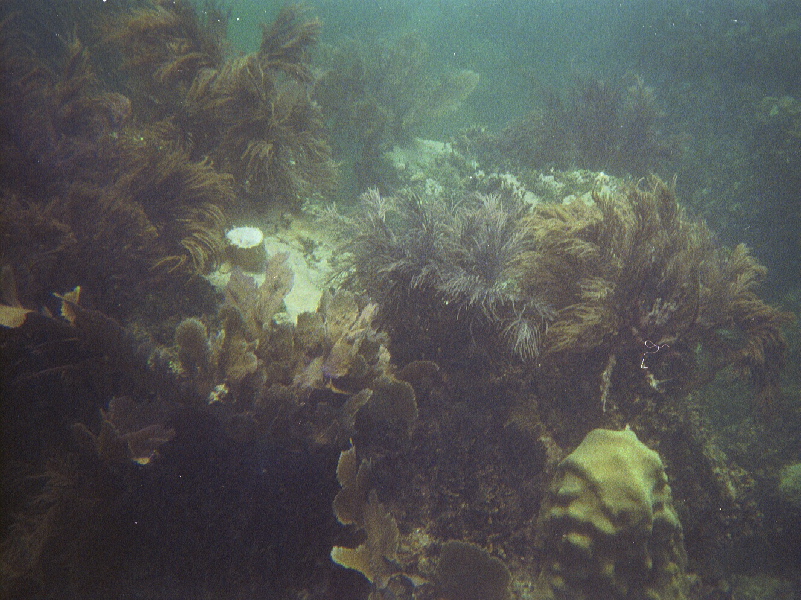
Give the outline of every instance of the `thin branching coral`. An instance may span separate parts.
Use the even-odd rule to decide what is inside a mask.
[[[119,49],[123,57],[121,68],[133,75],[129,84],[138,109],[153,118],[162,118],[177,111],[194,79],[201,69],[219,67],[224,60],[227,17],[222,11],[213,7],[205,11],[206,19],[202,19],[191,3],[184,0],[170,1],[156,0],[150,4],[134,10],[121,12],[105,24],[107,45]]]
[[[248,192],[266,194],[274,198],[293,201],[317,191],[333,190],[337,183],[337,173],[325,135],[322,114],[310,97],[311,66],[307,55],[309,47],[315,43],[319,30],[319,21],[301,21],[302,12],[297,6],[284,8],[271,28],[265,25],[261,51],[230,60],[218,69],[206,69],[200,72],[188,92],[185,118],[187,127],[195,132],[196,152],[207,153]]]
[[[274,69],[282,72],[301,82],[311,82],[313,78],[308,54],[311,47],[316,44],[323,24],[319,19],[306,19],[306,11],[303,6],[297,4],[284,7],[271,25],[262,25],[263,32],[262,41],[259,52],[263,59],[265,68]]]
[[[114,195],[142,208],[150,220],[159,225],[160,253],[158,261],[172,269],[188,264],[192,272],[206,273],[217,265],[225,248],[224,232],[226,221],[223,210],[233,203],[234,193],[232,177],[214,169],[209,160],[191,161],[187,152],[163,138],[157,126],[142,131],[136,135],[126,135],[121,138],[120,145],[125,160],[113,187]]]
[[[526,220],[535,250],[519,256],[523,293],[538,293],[550,301],[557,312],[544,337],[544,353],[554,359],[553,368],[562,361],[584,363],[579,376],[597,379],[602,404],[625,393],[619,384],[626,382],[628,389],[690,389],[728,365],[753,379],[760,404],[778,394],[778,378],[786,350],[781,330],[790,317],[765,303],[756,295],[756,286],[766,272],[742,245],[729,249],[718,246],[704,223],[690,220],[676,202],[673,188],[655,178],[648,189],[632,185],[617,193],[594,193],[591,206],[579,200],[567,205],[542,205]]]
[[[516,356],[527,359],[538,354],[540,332],[551,315],[548,306],[535,295],[524,297],[517,284],[513,261],[529,247],[527,238],[519,227],[521,217],[529,209],[521,200],[491,195],[475,195],[453,205],[436,196],[407,195],[396,197],[385,197],[372,190],[364,194],[354,217],[333,213],[325,217],[338,223],[348,253],[342,266],[350,283],[362,288],[379,304],[383,318],[399,333],[405,331],[419,343],[430,336],[429,344],[444,347],[480,338],[487,339],[484,351],[503,338]]]
[[[89,50],[76,37],[62,42],[54,54],[45,59],[23,42],[23,33],[17,30],[18,22],[12,15],[2,23],[2,66],[0,70],[0,107],[3,123],[0,133],[3,155],[2,169],[3,181],[7,186],[24,187],[41,195],[63,192],[66,185],[77,180],[100,181],[116,157],[113,140],[131,116],[131,104],[125,96],[104,89],[93,65]]]
[[[122,12],[106,25],[106,45],[122,54],[121,69],[131,75],[126,88],[133,101],[135,118],[140,121],[164,123],[173,129],[169,141],[178,143],[192,161],[212,160],[216,169],[231,174],[241,191],[268,197],[272,200],[295,201],[319,191],[331,190],[337,186],[337,171],[326,139],[321,111],[310,97],[312,74],[309,50],[316,42],[321,26],[319,20],[306,18],[306,11],[296,4],[283,8],[273,25],[263,25],[263,39],[259,51],[227,59],[225,36],[227,16],[212,4],[200,12],[187,2],[157,2],[142,8]]]
[[[7,235],[2,246],[6,261],[13,264],[18,273],[23,296],[35,305],[43,304],[48,290],[85,285],[89,303],[118,316],[139,303],[137,298],[147,286],[141,284],[169,271],[181,276],[209,271],[216,263],[224,246],[225,218],[222,211],[233,201],[232,176],[217,172],[207,159],[192,160],[188,148],[189,136],[169,119],[146,126],[137,123],[131,100],[116,91],[109,75],[97,67],[96,53],[73,37],[61,43],[56,53],[45,60],[35,51],[36,45],[4,44],[3,95],[0,104],[3,114],[3,176],[8,201],[0,218]],[[21,35],[13,18],[3,24],[11,40]]]
[[[468,307],[480,309],[488,320],[501,327],[502,335],[516,355],[529,360],[538,354],[539,335],[546,321],[553,317],[547,303],[538,301],[535,295],[525,299],[521,294],[511,264],[519,253],[525,250],[527,241],[519,225],[520,220],[528,211],[528,205],[507,197],[492,194],[479,196],[478,206],[465,209],[459,208],[455,214],[457,244],[452,247],[456,261],[442,266],[442,280],[438,285],[448,301],[458,304],[466,302]]]
[[[234,60],[217,72],[207,72],[195,82],[188,99],[191,119],[196,122],[212,120],[215,130],[208,133],[209,147],[223,169],[231,172],[242,186],[251,193],[259,192],[287,200],[293,200],[301,195],[333,188],[337,181],[336,172],[324,134],[321,115],[309,98],[305,84],[266,70],[258,57],[250,56]]]
[[[111,185],[99,186],[83,182],[75,182],[64,193],[38,201],[6,194],[0,216],[0,225],[4,232],[0,253],[17,270],[22,297],[35,306],[44,304],[51,290],[84,285],[91,304],[118,316],[140,304],[142,296],[155,278],[176,277],[185,282],[188,275],[207,272],[218,262],[225,247],[223,237],[225,218],[219,207],[231,200],[228,179],[202,165],[179,160],[177,164],[163,163],[171,179],[157,184],[159,169],[132,171]],[[212,178],[212,183],[200,181],[204,176]],[[90,211],[93,218],[86,218],[85,211]]]

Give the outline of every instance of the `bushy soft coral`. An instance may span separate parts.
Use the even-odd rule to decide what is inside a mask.
[[[510,349],[521,358],[531,358],[538,353],[540,332],[551,315],[550,308],[535,295],[524,296],[518,287],[514,266],[515,258],[529,247],[520,225],[521,216],[528,210],[526,204],[515,198],[477,194],[452,204],[435,195],[422,196],[413,194],[385,197],[375,189],[362,195],[359,207],[353,216],[332,213],[326,216],[339,224],[346,258],[342,268],[350,283],[363,289],[380,305],[382,318],[399,333],[405,329],[418,342],[429,337],[429,345],[452,346],[455,340],[469,340],[483,332],[487,333],[484,351],[504,338]]]
[[[602,402],[616,389],[621,394],[630,394],[643,384],[660,391],[663,382],[680,389],[691,389],[727,366],[753,379],[761,405],[777,396],[786,347],[781,330],[791,317],[761,300],[755,290],[766,271],[742,244],[732,249],[717,245],[705,223],[689,219],[677,202],[673,188],[655,177],[647,189],[631,184],[619,191],[593,194],[591,205],[580,200],[564,205],[540,205],[527,220],[527,228],[534,251],[519,256],[522,289],[547,297],[556,310],[556,318],[549,326],[543,345],[547,358],[544,373],[555,373],[573,363],[578,377],[598,377]]]

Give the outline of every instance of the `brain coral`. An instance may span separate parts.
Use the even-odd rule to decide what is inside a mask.
[[[685,555],[681,525],[672,504],[671,491],[659,454],[643,445],[632,430],[616,431],[597,429],[590,432],[576,449],[559,464],[541,511],[538,526],[538,540],[543,556],[539,581],[545,597],[575,600],[593,599],[682,600],[686,598]]]

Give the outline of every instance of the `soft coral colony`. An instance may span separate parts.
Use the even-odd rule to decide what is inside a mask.
[[[545,336],[546,363],[551,360],[571,362],[581,357],[589,374],[601,373],[600,397],[604,406],[613,384],[619,394],[637,393],[644,382],[659,392],[662,384],[685,392],[710,379],[721,369],[729,367],[754,381],[758,404],[765,405],[779,396],[779,378],[787,349],[781,330],[791,317],[759,299],[756,288],[767,272],[742,244],[731,249],[719,246],[704,223],[690,219],[678,204],[672,187],[655,178],[646,187],[630,184],[618,193],[593,193],[593,204],[541,205],[526,221],[525,226],[533,237],[535,249],[520,260],[523,288],[549,298],[558,311]]]
[[[342,275],[347,285],[362,289],[379,302],[377,322],[388,330],[393,359],[429,358],[442,367],[446,400],[422,405],[415,439],[420,451],[399,451],[404,460],[376,461],[370,481],[381,483],[409,528],[421,525],[427,535],[482,541],[509,561],[536,561],[527,537],[551,536],[539,552],[561,554],[550,574],[547,559],[540,563],[541,582],[554,589],[535,598],[585,598],[593,594],[553,593],[568,581],[592,588],[599,584],[588,564],[614,579],[621,574],[603,548],[617,547],[607,528],[594,539],[593,526],[582,522],[579,532],[565,532],[573,515],[615,514],[614,522],[627,520],[611,500],[608,513],[580,508],[555,513],[553,532],[549,533],[547,502],[527,513],[526,505],[539,493],[526,487],[534,480],[542,491],[554,469],[569,470],[568,485],[546,492],[569,503],[581,496],[567,453],[586,437],[634,436],[632,431],[612,433],[597,427],[634,429],[649,439],[672,466],[671,481],[689,507],[680,520],[672,513],[670,552],[675,557],[659,567],[640,569],[634,579],[660,578],[659,569],[674,573],[667,588],[653,598],[686,597],[684,539],[693,551],[694,569],[708,577],[715,568],[700,554],[744,543],[730,528],[732,523],[757,525],[761,517],[752,476],[724,455],[707,430],[697,403],[708,383],[726,389],[732,375],[750,382],[754,408],[764,415],[789,414],[781,404],[780,377],[788,349],[782,330],[793,317],[760,299],[757,288],[767,272],[742,244],[730,249],[718,243],[704,222],[690,218],[677,201],[673,185],[654,177],[635,183],[616,183],[601,175],[591,191],[569,201],[525,206],[520,195],[474,193],[454,198],[436,191],[401,191],[392,196],[367,191],[354,214],[326,213],[342,233]],[[375,570],[389,557],[399,581],[411,562],[413,574],[420,574],[419,553],[400,551],[394,524],[377,533],[373,523],[363,525],[368,541],[353,550],[333,549],[335,561],[363,573],[388,598],[394,593],[393,578]],[[578,471],[591,482],[589,496],[605,503],[598,488],[619,476],[616,498],[626,497],[636,473],[623,470],[614,452],[590,452],[597,473]],[[386,445],[361,437],[360,453],[380,457]],[[477,464],[486,466],[484,452],[502,452],[502,458],[474,481]],[[428,498],[416,488],[421,485],[441,491]],[[507,598],[506,583],[499,586],[497,598]],[[529,523],[537,510],[542,511],[535,529]],[[409,533],[405,542],[411,546],[419,540]],[[448,586],[434,572],[435,586]],[[387,548],[376,540],[393,540]],[[497,524],[509,518],[509,529]],[[445,544],[438,559],[445,562]]]
[[[102,25],[85,33],[92,43],[86,45],[70,30],[63,35],[67,42],[47,61],[22,41],[22,17],[12,13],[3,20],[3,109],[4,191],[5,260],[14,263],[25,299],[40,301],[47,285],[62,289],[83,283],[87,298],[108,309],[123,300],[132,284],[143,279],[208,272],[219,263],[223,252],[226,215],[237,195],[258,194],[263,201],[293,205],[317,191],[334,189],[338,177],[323,130],[320,113],[310,98],[308,50],[316,41],[320,22],[306,19],[298,6],[285,7],[272,27],[264,26],[262,47],[255,53],[228,59],[225,38],[226,14],[210,6],[201,16],[188,2],[158,2],[137,8],[114,8],[85,15]],[[110,280],[117,282],[113,290],[102,291]],[[44,240],[43,228],[55,233]],[[83,219],[88,212],[100,218]]]
[[[678,204],[672,187],[655,177],[647,183],[627,184],[618,190],[596,189],[589,198],[565,204],[542,203],[530,211],[520,198],[476,194],[454,202],[436,194],[383,197],[375,190],[362,195],[361,209],[354,216],[327,214],[338,222],[347,259],[341,264],[347,281],[364,290],[380,304],[383,322],[408,351],[446,362],[471,354],[491,356],[500,347],[530,363],[542,383],[559,378],[568,395],[585,388],[589,397],[598,395],[604,411],[613,388],[616,396],[661,392],[664,387],[688,391],[727,366],[754,381],[760,406],[776,398],[786,349],[781,330],[790,317],[762,301],[755,292],[766,271],[741,244],[731,250],[718,245],[704,223],[690,219]]]
[[[305,197],[334,188],[338,179],[317,108],[310,98],[309,48],[316,42],[320,24],[297,5],[284,7],[273,26],[265,26],[259,51],[231,58],[225,40],[226,14],[209,4],[202,13],[182,0],[175,2],[121,3],[64,3],[63,10],[6,3],[0,21],[0,96],[2,165],[0,315],[0,343],[3,347],[3,415],[19,414],[11,426],[26,441],[8,447],[10,460],[42,475],[33,508],[26,503],[24,482],[10,502],[22,514],[3,548],[3,591],[37,584],[37,571],[54,564],[82,565],[72,574],[55,575],[75,595],[96,584],[96,573],[118,563],[114,553],[81,553],[94,542],[122,533],[110,524],[130,482],[138,477],[135,464],[148,464],[156,449],[176,436],[166,422],[185,409],[231,412],[219,402],[209,410],[207,400],[251,396],[278,415],[263,419],[277,427],[298,410],[299,396],[293,391],[330,383],[309,367],[305,386],[290,387],[295,371],[307,366],[301,342],[293,354],[292,332],[257,349],[261,337],[246,327],[252,311],[229,301],[215,327],[182,316],[206,312],[216,324],[216,295],[202,277],[221,263],[228,215],[240,196],[295,208]],[[349,421],[338,405],[319,409],[320,428],[306,427],[299,436],[341,437]],[[378,341],[338,351],[340,376],[350,374],[348,357],[362,349],[359,384],[368,379],[382,344]],[[303,330],[318,341],[309,360],[327,344],[321,315]],[[239,401],[235,418],[211,417],[240,430],[255,420]],[[28,421],[31,397],[53,418]],[[62,535],[76,543],[60,548],[56,538]],[[60,420],[82,423],[65,432]],[[168,351],[153,341],[174,345],[178,350]],[[341,418],[342,429],[324,417]],[[247,293],[257,293],[235,276]],[[372,330],[362,320],[363,337]],[[209,328],[215,337],[200,339]]]

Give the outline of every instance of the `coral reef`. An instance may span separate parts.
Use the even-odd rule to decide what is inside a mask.
[[[227,43],[227,12],[214,2],[7,0],[0,7],[0,467],[0,596],[14,598],[158,597],[412,600],[490,598],[706,598],[795,592],[799,557],[797,369],[781,372],[797,333],[783,337],[791,318],[758,294],[766,270],[744,244],[727,246],[678,204],[674,185],[653,178],[627,184],[603,173],[555,170],[578,166],[634,175],[672,167],[674,141],[658,132],[665,121],[654,91],[641,78],[585,79],[497,136],[477,126],[449,142],[413,138],[473,113],[453,110],[477,87],[477,73],[441,65],[417,35],[319,48],[321,23],[300,6],[278,7],[255,52],[237,55]],[[765,224],[781,224],[779,244],[795,244],[799,107],[791,88],[714,90],[721,113],[738,100],[758,112],[728,152],[723,137],[707,144],[703,160],[727,164],[722,189],[746,188],[718,200],[736,215],[750,192],[774,197]],[[380,186],[338,210],[323,210],[320,196],[333,194],[338,172],[326,134],[328,125],[357,186]],[[254,259],[238,265],[224,236],[230,221],[263,229]],[[664,77],[659,96],[694,91]],[[708,187],[711,171],[693,164],[698,189]],[[757,173],[746,183],[748,135]],[[743,26],[737,25],[729,42],[746,44]],[[301,271],[312,256],[320,271]],[[453,59],[476,65],[465,50]]]
[[[753,150],[759,153],[762,160],[766,160],[772,170],[776,171],[791,184],[798,181],[798,162],[801,149],[801,103],[794,97],[785,95],[781,97],[764,96],[755,106],[756,118],[754,135],[756,139],[752,141]]]
[[[394,342],[412,355],[398,357],[452,360],[476,350],[489,353],[500,344],[525,361],[537,357],[542,392],[554,386],[562,390],[549,403],[582,389],[599,390],[600,406],[629,404],[635,395],[653,395],[669,389],[690,391],[726,367],[754,382],[757,404],[764,407],[779,397],[778,384],[787,348],[780,329],[792,319],[759,299],[756,289],[765,272],[742,244],[731,250],[717,246],[705,224],[686,218],[671,187],[655,178],[647,189],[629,183],[617,191],[599,180],[591,198],[563,204],[540,203],[532,209],[519,195],[476,195],[451,204],[438,194],[383,196],[374,190],[363,195],[356,215],[326,213],[324,220],[338,224],[345,253],[339,266],[348,283],[367,292],[377,303]],[[566,388],[562,382],[568,372],[576,385]],[[613,389],[629,396],[610,400]]]
[[[343,223],[343,240],[354,240],[339,260],[347,284],[367,291],[380,307],[378,315],[390,331],[392,355],[402,361],[424,356],[438,361],[444,382],[419,407],[419,415],[406,445],[373,438],[368,429],[359,429],[360,452],[372,460],[371,477],[381,498],[390,498],[402,532],[423,530],[419,537],[403,534],[397,562],[407,577],[431,577],[435,540],[460,539],[490,547],[512,568],[517,586],[526,586],[521,563],[542,569],[524,550],[533,535],[530,520],[537,511],[550,469],[598,425],[620,428],[628,421],[653,443],[673,470],[674,493],[683,507],[694,570],[714,582],[729,551],[765,533],[753,473],[721,451],[700,409],[707,389],[732,376],[743,377],[752,403],[765,415],[786,413],[778,381],[787,349],[782,330],[792,318],[758,298],[758,285],[765,272],[744,246],[721,247],[703,222],[689,218],[677,201],[673,187],[655,178],[635,186],[599,174],[570,178],[557,174],[537,187],[562,202],[525,202],[527,187],[519,183],[500,195],[501,206],[512,207],[503,219],[493,212],[493,226],[501,225],[511,250],[483,242],[481,246],[500,256],[501,292],[493,296],[478,270],[470,285],[444,287],[444,276],[468,277],[473,266],[456,273],[460,255],[454,250],[463,239],[449,234],[476,204],[433,191],[391,198],[372,191],[353,216],[325,214],[323,223]],[[511,360],[508,344],[505,353],[491,352],[503,338],[484,321],[480,304],[501,298],[535,299],[548,310],[540,325],[537,351],[524,361]],[[534,449],[518,462],[507,455],[506,443],[517,452],[526,444]],[[525,484],[508,471],[532,469]],[[474,318],[469,339],[459,328]],[[476,482],[471,477],[477,463],[485,466]],[[478,353],[492,360],[470,361]],[[530,489],[530,499],[520,497],[522,489]],[[450,306],[460,308],[454,319]]]
[[[334,562],[344,567],[359,571],[379,590],[385,588],[388,584],[391,573],[385,562],[394,560],[397,547],[399,534],[396,521],[378,500],[375,490],[371,490],[363,510],[363,519],[358,525],[364,529],[366,536],[365,543],[354,549],[337,546],[332,549],[331,557]]]
[[[401,330],[384,306],[392,302],[377,286],[373,301],[347,290],[326,290],[317,311],[302,313],[294,320],[281,312],[293,279],[286,255],[272,254],[262,284],[234,269],[219,305],[197,316],[172,317],[163,327],[170,337],[159,346],[141,329],[123,325],[82,304],[84,292],[67,292],[44,314],[27,310],[6,268],[0,281],[0,299],[23,324],[0,328],[0,345],[9,359],[2,376],[5,418],[14,432],[30,432],[31,445],[15,452],[15,461],[34,465],[32,457],[60,443],[76,456],[75,479],[38,509],[23,504],[33,493],[22,475],[10,478],[21,489],[5,545],[6,590],[51,589],[49,574],[37,588],[36,572],[60,573],[53,564],[73,565],[79,556],[71,546],[60,549],[57,541],[95,515],[102,524],[73,537],[95,548],[113,548],[113,538],[129,541],[131,552],[107,567],[121,578],[136,568],[145,588],[158,580],[153,568],[165,560],[168,575],[191,573],[197,564],[210,576],[184,589],[217,597],[240,575],[259,589],[308,590],[313,579],[323,594],[388,598],[464,595],[447,575],[475,559],[504,581],[501,559],[513,576],[513,595],[532,590],[549,554],[535,550],[535,529],[550,475],[588,430],[630,423],[668,465],[693,570],[708,589],[719,579],[727,552],[757,543],[767,534],[753,474],[718,448],[714,431],[698,412],[705,395],[700,385],[744,365],[757,385],[778,375],[748,353],[781,361],[783,316],[756,297],[756,279],[763,271],[743,248],[720,248],[703,225],[684,216],[669,186],[656,181],[646,190],[597,177],[597,191],[561,204],[527,203],[519,181],[500,197],[471,196],[451,205],[447,195],[387,198],[373,193],[373,209],[352,217],[325,214],[324,223],[373,218],[370,235],[382,242],[393,262],[365,251],[363,264],[398,278],[399,289],[426,292],[431,328],[411,331],[418,338],[400,347],[406,358],[437,357],[439,364],[418,360],[397,369],[390,360],[387,335],[377,328],[381,318]],[[484,308],[494,306],[497,315],[535,295],[550,314],[539,331],[538,353],[523,361]],[[68,578],[70,589],[98,593],[103,556],[92,553],[82,576]],[[441,323],[461,325],[467,316],[473,319],[467,347],[448,348],[439,356],[424,337],[436,333],[445,345],[462,333]],[[359,446],[341,454],[338,495],[333,475],[333,458],[351,439]],[[44,390],[42,413],[22,408]],[[413,259],[430,247],[444,249],[430,261]],[[99,511],[71,510],[85,502],[104,504]],[[469,283],[444,287],[441,275]],[[499,238],[513,244],[513,250],[487,242]],[[94,491],[96,475],[112,488]],[[668,347],[648,348],[636,335]],[[215,527],[198,537],[198,521]],[[285,554],[275,549],[291,544],[291,561]],[[506,584],[486,592],[503,596]],[[137,514],[137,528],[122,515]],[[40,431],[50,440],[38,449]],[[776,533],[784,548],[795,544]],[[559,176],[542,188],[570,179]]]
[[[40,54],[23,28],[30,17],[21,12],[10,12],[0,23],[0,53],[3,59],[0,71],[0,110],[3,124],[0,135],[4,159],[1,166],[5,188],[37,192],[45,196],[62,192],[69,183],[78,180],[96,181],[104,177],[110,165],[114,164],[114,138],[129,121],[131,116],[131,103],[127,97],[104,86],[93,63],[91,51],[79,39],[69,35],[62,37],[49,52]]]
[[[13,270],[9,265],[5,265],[0,268],[0,326],[11,328],[17,328],[24,324],[29,313],[34,311],[24,308],[19,301],[16,283]]]
[[[191,275],[206,274],[220,263],[225,247],[226,212],[233,207],[236,192],[265,195],[270,202],[295,201],[335,187],[338,178],[323,131],[320,111],[310,98],[311,72],[307,52],[319,33],[319,21],[306,19],[300,6],[287,6],[271,27],[265,26],[261,50],[245,57],[226,58],[226,14],[211,5],[198,12],[189,2],[158,2],[111,8],[99,19],[90,47],[72,35],[44,59],[23,36],[49,35],[44,31],[21,32],[21,24],[30,25],[28,17],[12,13],[2,20],[2,88],[3,208],[0,217],[3,262],[14,265],[23,303],[43,305],[50,290],[84,285],[86,303],[121,318],[140,308],[140,282],[158,281],[168,289],[181,287]]]
[[[77,441],[90,454],[95,454],[104,463],[111,465],[124,465],[132,461],[144,466],[155,458],[158,447],[175,438],[175,429],[165,427],[162,423],[156,422],[137,428],[135,424],[147,420],[149,416],[158,419],[165,415],[148,415],[152,410],[144,409],[131,399],[126,397],[111,399],[107,412],[101,409],[101,423],[100,430],[96,435],[82,423],[77,423],[72,427]]]
[[[189,3],[162,3],[125,13],[107,25],[106,43],[126,56],[121,68],[134,72],[132,96],[143,120],[168,122],[176,126],[175,136],[193,159],[212,158],[217,169],[232,174],[242,192],[292,203],[319,190],[332,190],[337,184],[337,174],[324,133],[320,111],[310,98],[311,68],[307,50],[315,44],[320,30],[320,21],[304,19],[304,11],[298,4],[285,7],[271,26],[263,26],[263,40],[258,52],[227,59],[225,51],[226,17],[219,9],[206,10],[204,22]]]
[[[597,598],[647,598],[677,600],[687,598],[688,582],[681,524],[673,504],[670,487],[659,455],[645,446],[632,430],[616,431],[597,429],[590,432],[576,449],[560,463],[542,506],[539,521],[539,544],[544,556],[540,582],[547,597],[575,600]]]
[[[84,285],[88,303],[117,316],[129,315],[143,303],[142,282],[184,283],[191,274],[208,272],[219,260],[224,249],[223,235],[225,219],[217,203],[181,204],[180,199],[194,200],[213,199],[223,205],[232,195],[226,178],[208,170],[204,165],[166,163],[157,171],[149,171],[146,180],[125,181],[103,188],[75,185],[62,196],[56,196],[42,203],[7,194],[0,217],[0,225],[6,233],[1,248],[5,261],[14,266],[19,283],[21,300],[30,305],[46,304],[49,290]],[[154,186],[177,203],[165,205],[140,203],[136,197],[150,203],[149,186],[157,181],[160,185]],[[93,219],[83,219],[82,210],[93,210]],[[198,289],[197,299],[209,293]]]
[[[86,557],[80,576],[54,576],[76,595],[98,593],[114,583],[96,576],[105,566],[120,574],[129,567],[147,572],[154,566],[133,560],[124,568],[125,553],[116,553],[114,562],[104,563],[102,550],[125,538],[136,548],[150,548],[174,521],[174,499],[161,497],[163,485],[181,480],[171,470],[177,468],[200,482],[212,471],[224,488],[237,476],[227,467],[197,464],[208,448],[216,445],[213,461],[228,456],[235,464],[246,453],[251,466],[235,468],[240,485],[297,470],[292,479],[302,483],[305,469],[292,458],[301,448],[338,446],[354,435],[361,409],[370,428],[385,425],[408,431],[418,412],[412,386],[391,376],[383,338],[370,324],[374,310],[347,292],[325,295],[320,313],[306,313],[298,326],[273,321],[293,280],[282,255],[270,259],[263,285],[235,271],[213,330],[197,317],[183,320],[175,329],[175,347],[161,347],[97,311],[81,307],[79,288],[61,296],[60,316],[46,316],[21,308],[14,296],[10,268],[3,269],[3,301],[25,313],[19,326],[17,310],[0,331],[0,342],[14,363],[3,372],[4,410],[12,413],[43,383],[49,384],[52,402],[65,402],[54,424],[12,422],[15,432],[33,426],[47,440],[64,438],[62,419],[75,423],[70,430],[75,439],[63,439],[69,460],[46,476],[42,502],[25,508],[5,541],[2,559],[6,590],[36,589],[37,570],[76,566],[79,555]],[[297,535],[298,548],[316,548],[325,541],[319,537],[311,546],[300,540],[329,526],[330,508],[319,514],[319,503],[286,499],[249,517],[259,531],[258,546]],[[303,549],[286,561],[260,557],[278,563],[255,577],[263,587],[297,581],[298,565],[320,564],[319,555],[311,559]],[[358,495],[367,531],[382,530],[387,517],[379,502],[366,493]],[[227,512],[216,505],[206,517],[217,523],[213,538],[221,540],[237,526],[226,519]],[[293,496],[301,490],[271,483],[264,498]],[[154,528],[142,539],[131,526],[129,514],[142,514],[138,522]],[[291,505],[298,514],[283,523],[280,537],[274,524]],[[206,573],[221,571],[210,557],[199,559]],[[251,569],[247,549],[234,571]],[[258,464],[278,457],[289,464],[268,468]],[[161,503],[169,508],[157,518],[148,502]],[[255,451],[268,441],[287,445],[269,449]],[[85,397],[73,397],[74,389],[86,386]],[[57,364],[64,349],[72,363]],[[99,552],[81,550],[93,540]],[[61,541],[62,534],[79,541],[77,545]],[[204,580],[208,590],[223,584]],[[86,526],[91,514],[97,518],[96,525]],[[189,565],[173,566],[183,573]],[[59,435],[46,431],[51,425]],[[264,528],[275,531],[265,537]],[[193,506],[190,513],[205,509]]]
[[[149,127],[133,136],[123,135],[120,142],[124,164],[111,192],[121,203],[140,208],[151,221],[159,224],[159,243],[165,247],[159,262],[171,269],[180,268],[189,260],[192,272],[207,273],[221,263],[226,247],[224,233],[227,224],[224,211],[234,203],[233,181],[229,175],[216,171],[207,159],[192,161],[187,153],[164,139],[163,131]],[[177,247],[167,246],[168,241],[177,240]]]
[[[278,446],[235,444],[195,412],[174,417],[175,438],[159,447],[158,455],[144,466],[127,459],[127,445],[107,433],[107,424],[98,435],[76,429],[76,439],[62,461],[51,461],[44,478],[37,478],[37,497],[15,521],[2,553],[3,594],[15,598],[40,597],[57,587],[62,598],[109,596],[127,589],[143,595],[159,595],[166,587],[179,595],[220,597],[247,589],[284,590],[318,584],[331,577],[326,561],[336,524],[328,500],[335,488],[330,462],[289,451]],[[310,482],[320,494],[307,495]]]

